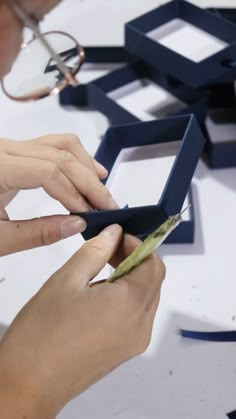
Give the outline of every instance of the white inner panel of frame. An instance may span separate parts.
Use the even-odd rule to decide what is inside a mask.
[[[131,207],[151,205],[156,205],[160,199],[178,151],[180,145],[180,141],[161,143],[152,145],[148,145],[137,147],[133,147],[122,149],[117,157],[109,176],[106,185],[121,208],[127,205]],[[188,210],[182,215],[185,221],[190,219],[190,211]],[[188,194],[184,203],[183,208],[187,207],[190,203]]]
[[[159,119],[163,118],[184,108],[186,104],[163,88],[146,78],[141,79],[137,79],[118,88],[108,93],[108,96],[118,103],[122,107],[143,121]]]
[[[179,18],[176,18],[147,33],[149,37],[155,40],[162,45],[191,60],[197,63],[200,62],[226,48],[229,44],[199,28]]]

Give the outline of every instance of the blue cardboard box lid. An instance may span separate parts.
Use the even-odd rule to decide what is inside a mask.
[[[235,72],[236,46],[236,26],[232,23],[204,9],[198,7],[183,0],[174,0],[140,17],[129,22],[125,26],[125,45],[129,52],[136,57],[144,60],[154,66],[159,70],[176,78],[184,83],[196,88],[209,85],[226,79],[230,74]]]
[[[160,191],[159,178],[154,178],[156,186],[153,192],[156,201],[150,205],[142,205],[114,210],[109,210],[81,213],[80,214],[87,222],[88,227],[83,234],[84,238],[88,239],[99,233],[106,226],[113,223],[118,223],[123,227],[124,231],[143,238],[157,227],[171,215],[181,211],[190,186],[191,180],[204,145],[205,139],[194,116],[190,115],[186,116],[174,117],[159,121],[152,121],[129,124],[121,126],[115,126],[108,129],[101,144],[96,153],[96,159],[107,168],[110,174],[121,151],[126,149],[133,148],[158,145],[165,152],[159,156],[160,162],[163,155],[165,156],[174,143],[178,142],[177,153],[170,170],[164,183],[163,189],[159,195],[158,188]],[[130,197],[132,200],[132,191]]]

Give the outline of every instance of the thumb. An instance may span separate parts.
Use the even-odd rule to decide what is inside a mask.
[[[43,217],[30,220],[20,221],[0,220],[0,234],[1,238],[0,245],[0,257],[8,254],[41,246],[48,245],[81,232],[86,229],[86,223],[82,218],[73,216],[61,215]]]
[[[74,285],[82,287],[82,288],[86,286],[90,280],[94,278],[104,267],[116,251],[122,238],[122,228],[117,224],[108,226],[98,235],[85,243],[69,260],[55,275],[59,274],[59,278],[63,278],[63,283],[65,278]]]
[[[119,246],[116,252],[110,261],[110,265],[114,268],[115,268],[129,256],[133,251],[136,247],[142,243],[142,241],[136,237],[128,234],[125,234],[122,241]]]

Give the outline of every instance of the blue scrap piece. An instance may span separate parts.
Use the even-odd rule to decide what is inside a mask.
[[[226,331],[210,332],[196,331],[181,329],[180,334],[182,337],[197,340],[207,341],[216,342],[236,342],[236,331]],[[235,418],[236,419],[236,415]]]

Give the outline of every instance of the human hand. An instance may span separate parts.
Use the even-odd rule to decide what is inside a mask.
[[[109,192],[100,180],[108,175],[106,169],[89,156],[77,137],[71,134],[51,135],[41,137],[28,141],[15,141],[0,139],[0,233],[1,237],[0,248],[0,256],[18,251],[52,243],[61,239],[80,232],[86,228],[86,222],[81,217],[59,215],[55,216],[38,218],[33,220],[21,221],[10,221],[6,212],[5,207],[11,198],[21,189],[30,189],[42,187],[52,197],[60,201],[65,208],[72,212],[79,212],[86,211],[92,208],[105,209],[113,209],[117,207]]]
[[[161,284],[165,274],[164,265],[157,256],[152,255],[126,276],[111,284],[104,282],[90,286],[89,281],[96,276],[110,258],[115,266],[131,253],[139,243],[139,239],[126,235],[121,243],[122,230],[118,225],[113,225],[88,242],[58,271],[54,274],[17,316],[0,344],[0,417],[15,419],[21,417],[53,419],[67,402],[100,379],[122,363],[144,351],[150,342],[153,322],[159,301]]]

